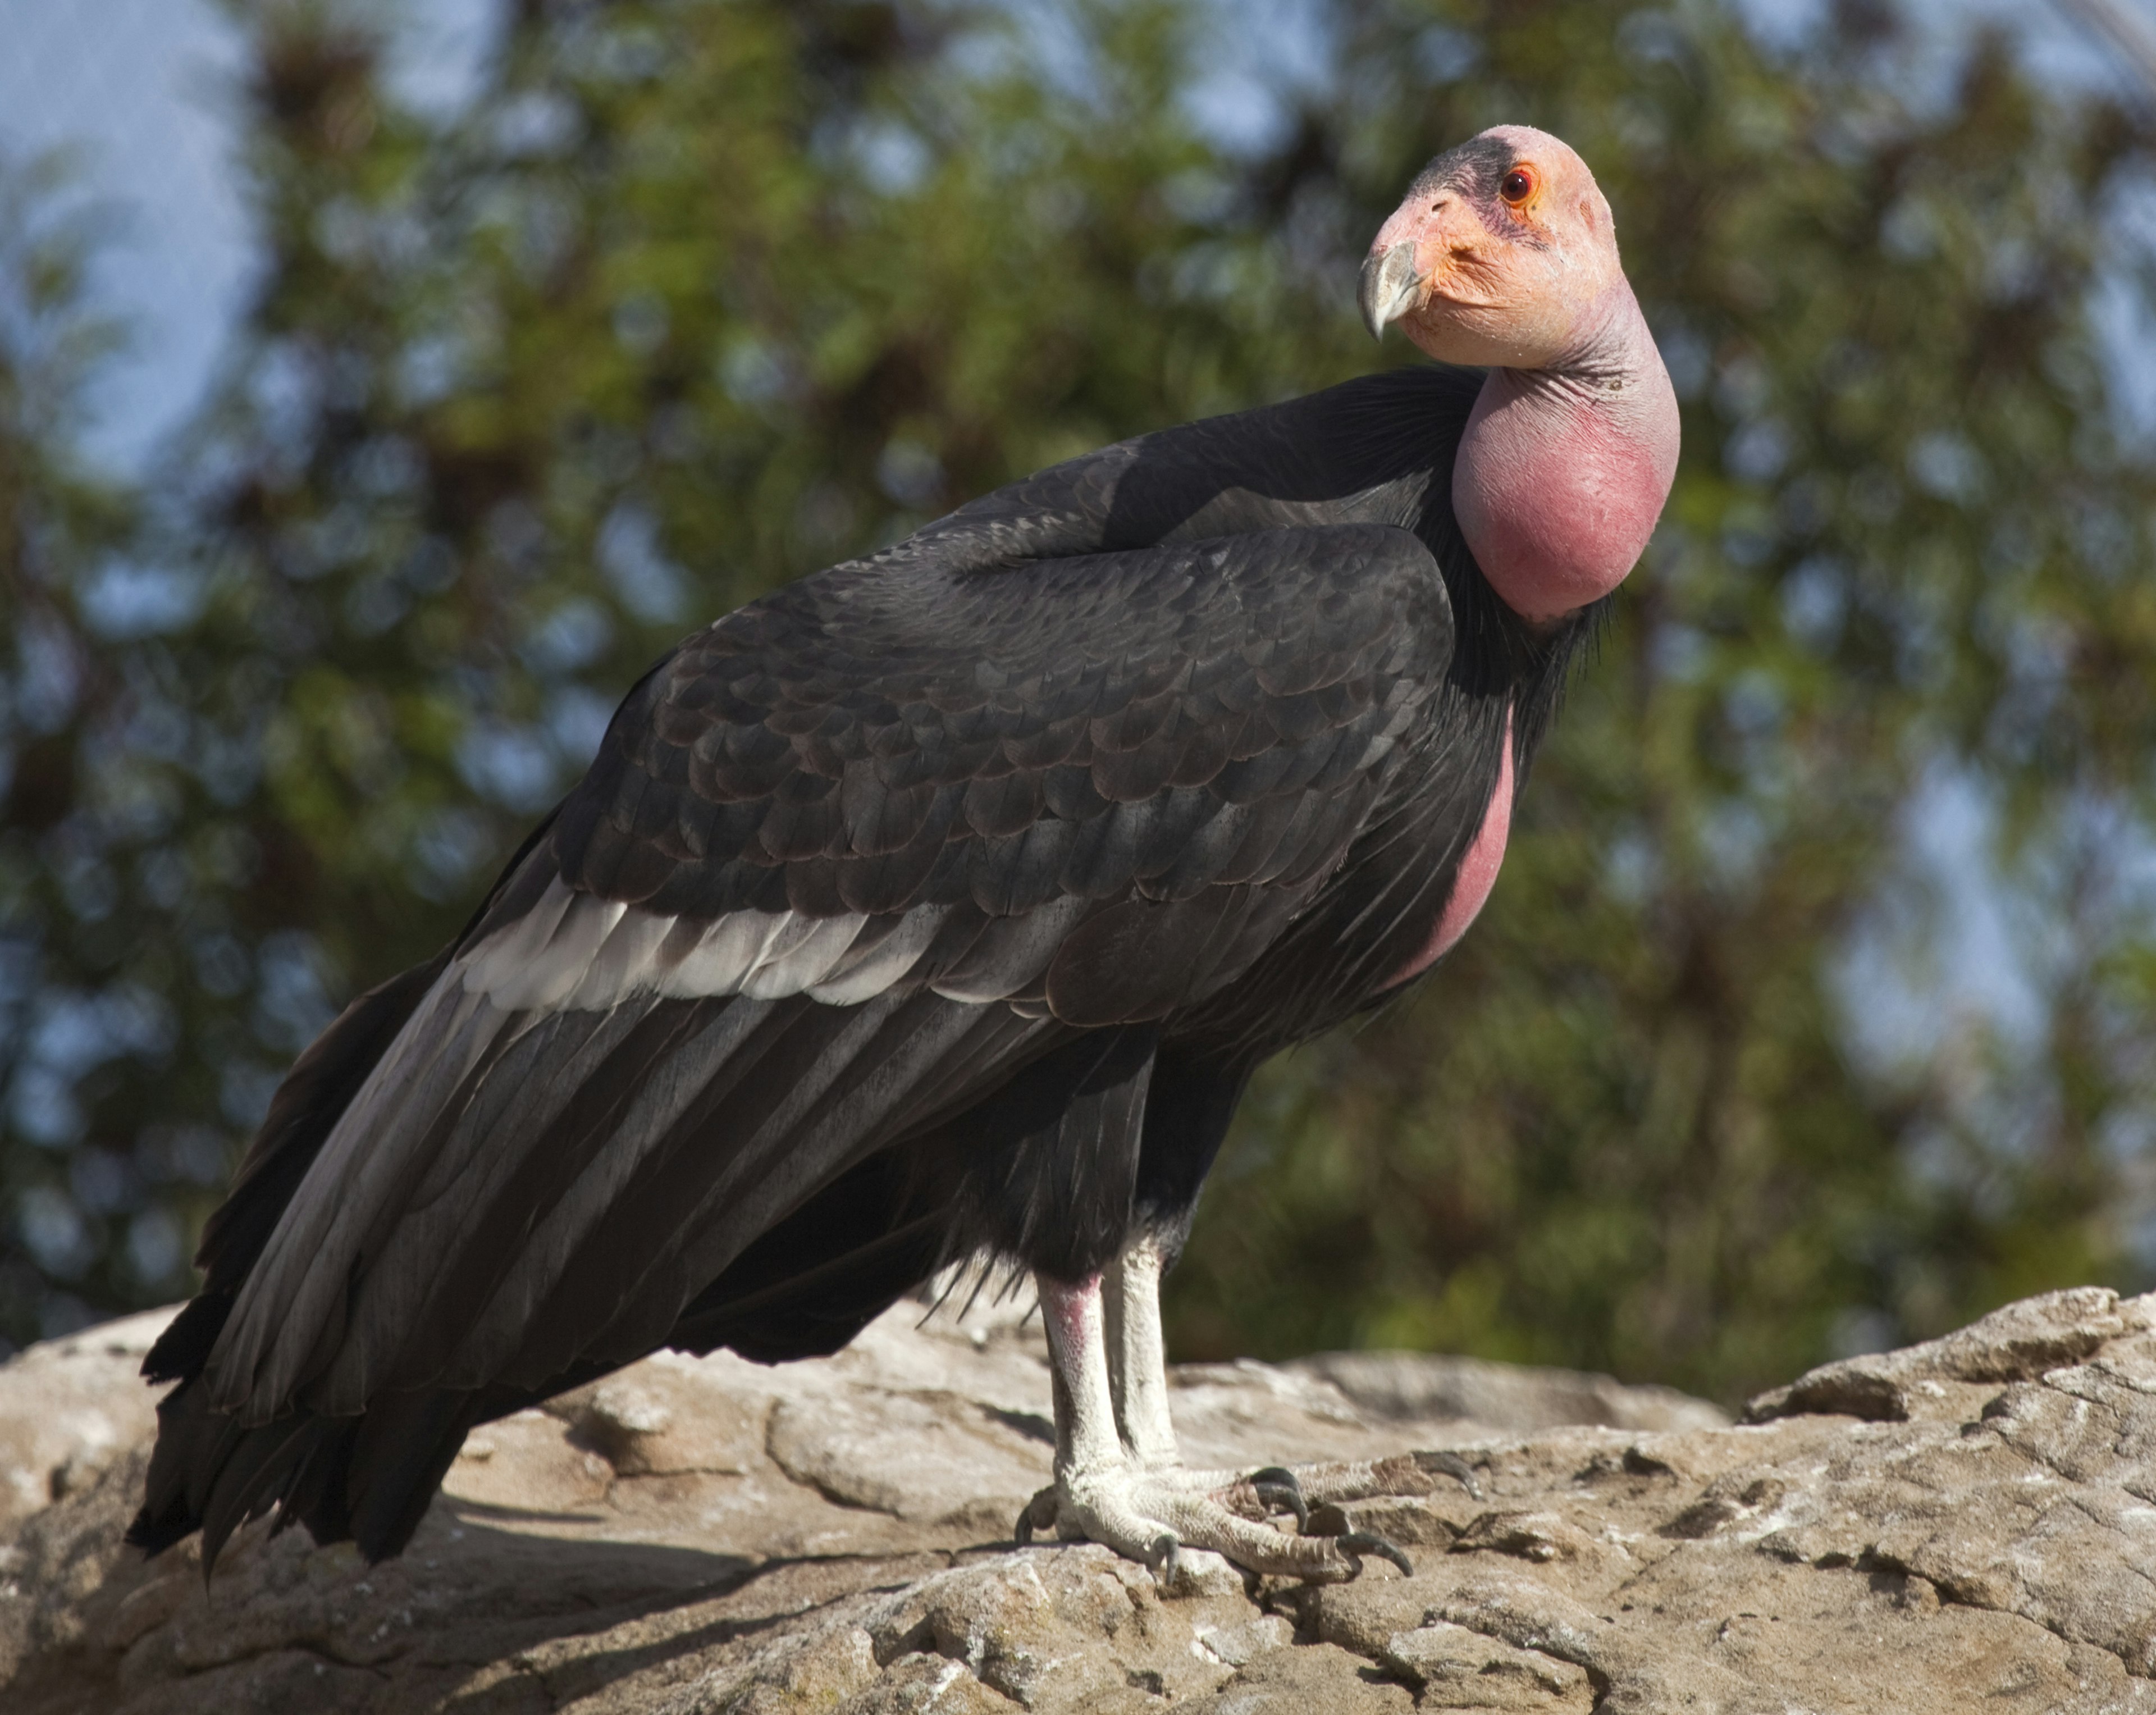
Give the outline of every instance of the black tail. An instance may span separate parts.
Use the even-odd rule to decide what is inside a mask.
[[[358,1417],[325,1418],[304,1411],[251,1429],[208,1408],[198,1377],[234,1299],[230,1292],[196,1298],[157,1343],[151,1359],[184,1379],[159,1406],[159,1431],[142,1505],[126,1539],[154,1554],[201,1529],[206,1574],[234,1529],[275,1509],[278,1530],[303,1522],[317,1543],[352,1539],[370,1562],[399,1553],[411,1539],[470,1428],[595,1379],[615,1366],[600,1363],[561,1375],[537,1390],[506,1388],[381,1396]],[[885,1191],[888,1158],[876,1158],[841,1179],[760,1240],[684,1310],[666,1344],[696,1353],[727,1347],[759,1363],[829,1354],[934,1271],[945,1221],[935,1214],[893,1223]]]
[[[233,1530],[275,1510],[279,1530],[303,1522],[318,1543],[353,1539],[370,1561],[398,1553],[411,1539],[470,1428],[606,1374],[614,1363],[582,1363],[535,1389],[505,1386],[382,1395],[357,1416],[327,1418],[302,1409],[252,1428],[211,1409],[199,1380],[246,1280],[341,1115],[488,907],[483,906],[450,948],[357,998],[300,1058],[280,1088],[225,1200],[208,1222],[197,1259],[205,1285],[148,1353],[141,1370],[148,1381],[179,1383],[162,1402],[144,1503],[129,1528],[127,1541],[153,1553],[203,1531],[206,1576]],[[769,1363],[834,1352],[948,1258],[952,1237],[947,1188],[928,1184],[906,1149],[873,1157],[832,1183],[750,1246],[685,1308],[664,1343],[700,1353],[723,1346]],[[502,897],[552,823],[550,816],[510,862],[488,903]]]
[[[208,1225],[198,1259],[206,1284],[151,1348],[142,1368],[149,1381],[180,1383],[162,1402],[144,1503],[126,1533],[129,1543],[155,1553],[201,1529],[206,1574],[235,1528],[275,1509],[280,1529],[303,1522],[318,1543],[352,1539],[371,1561],[397,1554],[410,1540],[470,1429],[608,1373],[610,1363],[577,1368],[534,1390],[506,1387],[381,1396],[359,1416],[326,1418],[302,1410],[252,1428],[211,1409],[199,1380],[245,1279],[336,1120],[445,964],[447,954],[363,994],[300,1058],[279,1092],[230,1194]],[[666,1343],[698,1353],[726,1346],[760,1362],[830,1353],[936,1268],[946,1223],[907,1207],[896,1162],[884,1155],[843,1176],[755,1244],[685,1308]]]
[[[128,1530],[128,1540],[154,1553],[203,1529],[206,1569],[234,1528],[281,1503],[280,1525],[303,1521],[321,1543],[356,1537],[372,1558],[395,1552],[409,1537],[480,1404],[470,1395],[431,1394],[384,1402],[360,1419],[322,1420],[301,1412],[253,1429],[208,1409],[198,1380],[248,1274],[339,1117],[447,962],[448,953],[362,994],[300,1058],[283,1085],[227,1199],[208,1223],[197,1261],[206,1273],[205,1286],[153,1346],[142,1367],[146,1379],[181,1383],[159,1406],[159,1431],[143,1506]]]
[[[241,1524],[276,1509],[278,1530],[303,1522],[318,1543],[353,1539],[371,1562],[396,1554],[408,1543],[473,1423],[531,1404],[528,1399],[488,1410],[482,1395],[442,1392],[388,1397],[372,1403],[362,1416],[326,1420],[303,1411],[252,1429],[208,1408],[197,1380],[177,1387],[158,1407],[159,1434],[150,1469],[145,1503],[129,1528],[126,1541],[154,1553],[201,1529],[206,1577],[227,1539]]]

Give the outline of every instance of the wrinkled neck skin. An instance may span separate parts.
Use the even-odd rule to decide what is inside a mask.
[[[1580,317],[1570,349],[1546,368],[1493,368],[1471,414],[1453,470],[1453,502],[1462,534],[1488,582],[1509,607],[1533,624],[1551,624],[1598,599],[1623,580],[1643,551],[1671,487],[1680,442],[1677,405],[1666,371],[1630,287],[1620,279]]]

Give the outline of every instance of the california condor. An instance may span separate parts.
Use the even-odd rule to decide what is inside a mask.
[[[1258,1062],[1400,992],[1466,931],[1497,875],[1514,798],[1598,606],[1640,554],[1671,486],[1679,436],[1673,392],[1620,263],[1609,208],[1573,151],[1540,131],[1500,126],[1434,160],[1379,233],[1362,271],[1361,308],[1373,334],[1395,321],[1436,362],[1116,444],[980,498],[894,547],[806,578],[688,638],[627,696],[588,773],[531,836],[454,945],[356,1000],[295,1064],[200,1249],[205,1281],[144,1365],[170,1392],[132,1541],[154,1551],[202,1529],[207,1562],[241,1522],[270,1511],[379,1558],[406,1545],[469,1430],[667,1347],[774,1361],[829,1353],[944,1266],[986,1257],[1036,1276],[1056,1384],[1056,1477],[1020,1520],[1156,1564],[1187,1543],[1260,1572],[1341,1578],[1385,1543],[1275,1528],[1268,1512],[1428,1481],[1411,1464],[1194,1472],[1179,1464],[1167,1405],[1157,1293],[1245,1085]]]

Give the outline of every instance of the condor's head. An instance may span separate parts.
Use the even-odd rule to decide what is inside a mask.
[[[1512,610],[1536,624],[1553,622],[1601,598],[1625,577],[1648,542],[1675,478],[1681,432],[1678,407],[1663,362],[1620,266],[1611,211],[1584,162],[1559,139],[1532,128],[1501,126],[1434,160],[1379,232],[1362,272],[1361,308],[1373,335],[1396,321],[1420,349],[1442,362],[1490,367],[1456,450],[1450,486],[1454,515],[1483,575]]]
[[[1362,270],[1359,304],[1373,336],[1396,321],[1413,342],[1435,359],[1459,364],[1535,369],[1559,365],[1605,316],[1612,291],[1630,295],[1620,266],[1611,211],[1584,162],[1562,140],[1531,126],[1502,126],[1488,130],[1432,161],[1380,230]]]

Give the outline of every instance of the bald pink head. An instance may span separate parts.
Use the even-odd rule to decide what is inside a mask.
[[[1599,598],[1627,575],[1650,536],[1675,475],[1679,415],[1667,376],[1620,264],[1611,211],[1584,161],[1558,137],[1527,126],[1497,126],[1433,160],[1378,233],[1363,270],[1361,306],[1374,334],[1395,321],[1420,349],[1442,362],[1491,367],[1454,465],[1453,500],[1463,533],[1484,574],[1507,603],[1532,621],[1552,621]]]

